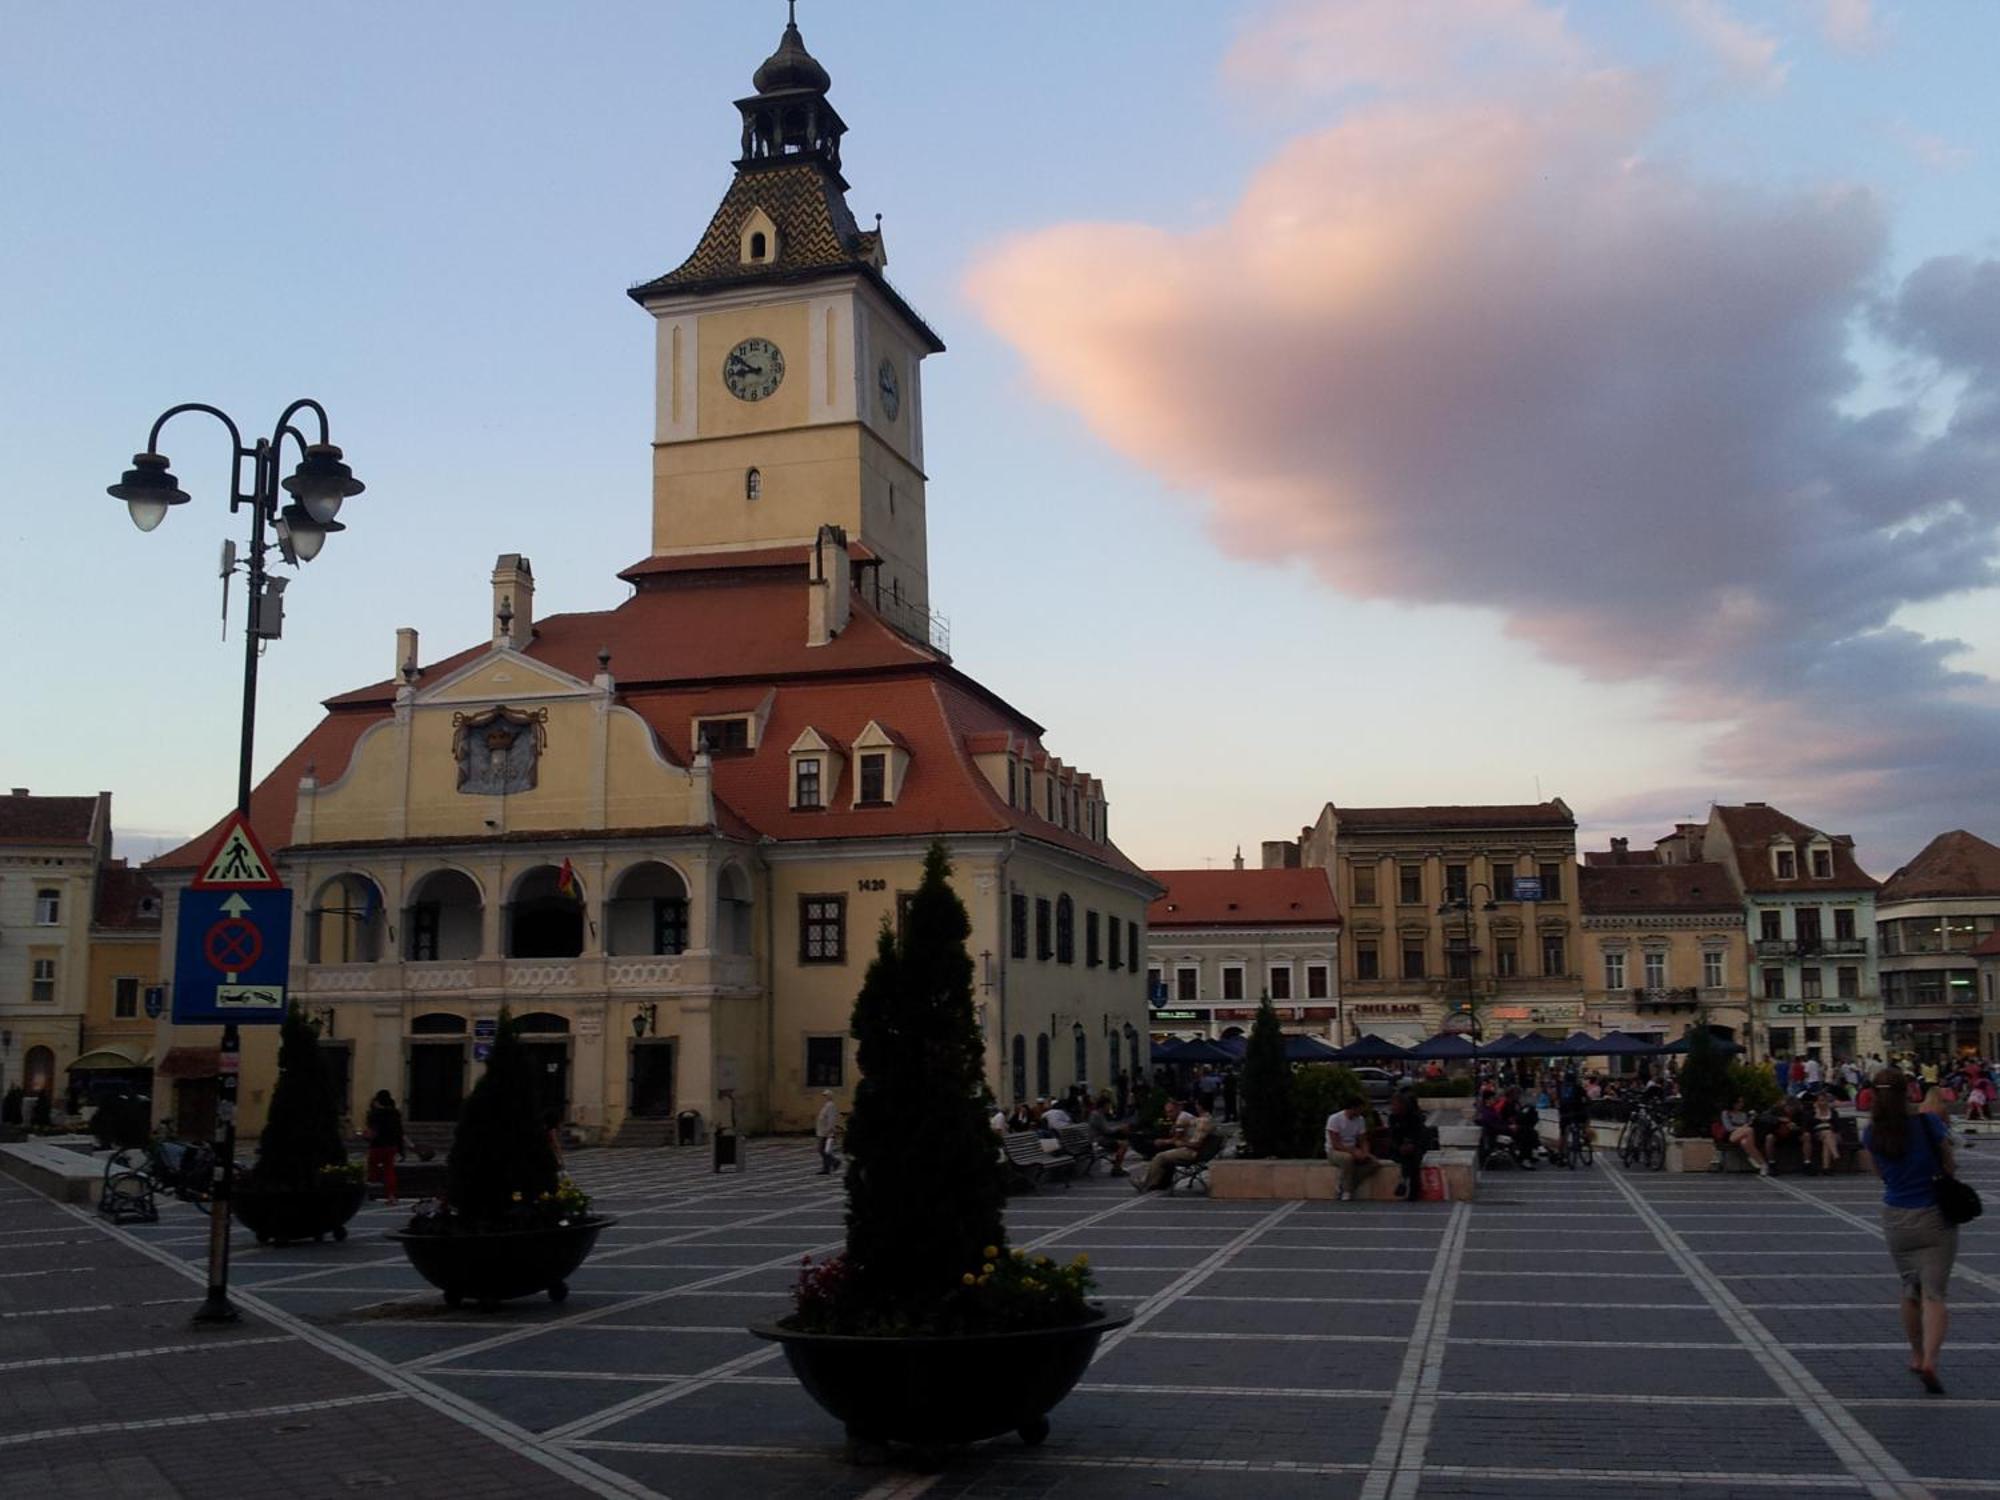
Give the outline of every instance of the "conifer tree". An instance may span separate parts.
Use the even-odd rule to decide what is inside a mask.
[[[474,1226],[497,1226],[505,1221],[518,1203],[532,1203],[557,1188],[560,1172],[544,1118],[531,1058],[520,1044],[511,1014],[502,1010],[484,1073],[462,1108],[448,1159],[448,1201],[453,1213]]]
[[[1679,1075],[1680,1093],[1679,1126],[1683,1136],[1706,1136],[1710,1126],[1730,1103],[1731,1082],[1729,1061],[1716,1044],[1713,1034],[1705,1023],[1696,1023],[1688,1032],[1689,1050]]]
[[[320,1168],[347,1164],[347,1151],[340,1132],[339,1113],[315,1030],[295,1003],[289,1007],[281,1030],[278,1073],[252,1179],[256,1187],[268,1190],[304,1190],[317,1186]]]
[[[971,923],[949,880],[951,866],[942,841],[926,854],[923,879],[907,910],[900,943],[886,922],[851,1018],[860,1075],[847,1131],[847,1258],[858,1305],[883,1324],[921,1323],[983,1259],[986,1248],[1003,1247],[1003,1180],[985,1107],[984,1050],[972,1003],[973,963],[966,946]]]
[[[1288,1150],[1292,1112],[1292,1079],[1290,1066],[1285,1057],[1283,1034],[1269,997],[1263,996],[1246,1047],[1239,1109],[1247,1154],[1256,1157],[1282,1156]]]

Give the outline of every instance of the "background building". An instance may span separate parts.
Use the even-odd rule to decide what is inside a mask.
[[[1882,1012],[1873,947],[1877,882],[1857,866],[1850,835],[1829,835],[1760,802],[1712,808],[1705,828],[1685,825],[1659,847],[1723,863],[1742,898],[1755,973],[1751,980],[1755,1056],[1810,1055],[1826,1062],[1872,1054],[1883,1046]]]
[[[1876,904],[1884,1042],[1894,1052],[1913,1052],[1922,1060],[1940,1060],[1982,1047],[1982,999],[1974,950],[1989,936],[2000,931],[2000,847],[1961,829],[1940,835],[1882,885]]]
[[[808,1126],[822,1091],[855,1084],[849,1013],[881,928],[898,922],[932,839],[945,839],[968,912],[991,1087],[1004,1100],[1109,1079],[1142,1063],[1144,911],[1157,886],[1112,844],[1104,784],[1047,752],[1041,726],[954,667],[929,594],[921,363],[944,346],[884,277],[885,244],[850,212],[829,80],[792,25],[742,101],[735,178],[691,256],[630,294],[655,321],[656,359],[651,554],[619,575],[633,595],[606,612],[538,616],[530,560],[504,553],[466,613],[486,618],[478,645],[425,662],[414,631],[397,632],[389,678],[327,701],[328,718],[256,788],[252,813],[296,898],[293,992],[319,1017],[351,1110],[386,1087],[418,1127],[452,1121],[501,1007],[511,1008],[543,1069],[548,1110],[585,1131],[656,1140],[684,1108],[762,1128]],[[258,1027],[243,1060],[246,1128],[262,1115],[274,1040]],[[212,1032],[161,1039],[177,1075],[213,1066]],[[152,865],[172,904],[208,843],[207,834]]]
[[[102,863],[97,878],[89,936],[89,972],[81,1056],[70,1066],[79,1095],[129,1092],[153,1096],[155,1020],[146,1014],[145,998],[160,982],[162,900],[158,890],[145,872],[130,868],[122,858]]]
[[[89,987],[92,918],[99,872],[111,858],[111,792],[85,796],[33,796],[27,788],[15,788],[0,801],[0,1094],[17,1086],[60,1107],[68,1093],[70,1067],[84,1051],[84,1025]]]
[[[1270,997],[1284,1030],[1340,1041],[1339,952],[1341,917],[1325,870],[1301,868],[1244,869],[1239,856],[1235,869],[1154,871],[1151,877],[1166,888],[1147,913],[1147,985],[1154,998],[1153,1038],[1200,1036],[1215,1038],[1247,1032],[1262,998]]]
[[[1447,1024],[1476,1024],[1488,1036],[1511,1030],[1565,1035],[1582,1024],[1583,994],[1578,972],[1580,931],[1574,817],[1560,798],[1532,805],[1340,808],[1329,803],[1296,844],[1267,844],[1265,860],[1327,871],[1346,922],[1339,985],[1348,1033],[1376,1032],[1392,1040],[1416,1041]]]
[[[1582,972],[1590,1028],[1615,1029],[1665,1042],[1676,1040],[1691,1022],[1706,1024],[1735,1041],[1749,1033],[1748,958],[1742,902],[1723,864],[1663,861],[1659,850],[1633,851],[1621,837],[1608,850],[1587,853],[1579,877],[1581,920],[1587,951]]]

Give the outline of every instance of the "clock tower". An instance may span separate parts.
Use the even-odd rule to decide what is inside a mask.
[[[693,253],[678,268],[629,291],[657,322],[652,551],[661,558],[809,546],[824,524],[838,525],[877,565],[865,589],[915,610],[928,609],[921,364],[944,345],[882,275],[886,260],[880,228],[862,230],[848,206],[840,156],[846,126],[829,101],[830,75],[808,52],[794,19],[740,101],[741,151],[731,186]]]

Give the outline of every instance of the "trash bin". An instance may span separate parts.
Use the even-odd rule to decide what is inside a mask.
[[[702,1135],[702,1124],[700,1112],[693,1110],[684,1110],[677,1117],[677,1144],[681,1146],[691,1146],[700,1144]]]
[[[726,1127],[718,1127],[713,1134],[713,1171],[718,1173],[726,1167],[740,1168],[742,1164],[739,1155],[739,1137],[735,1131]]]

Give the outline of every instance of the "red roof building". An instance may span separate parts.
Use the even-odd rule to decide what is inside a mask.
[[[390,676],[326,700],[327,717],[254,789],[251,817],[295,894],[294,994],[324,1019],[352,1105],[387,1087],[419,1129],[455,1118],[484,1024],[508,1006],[541,1050],[568,1123],[591,1135],[656,1141],[684,1108],[757,1126],[801,1127],[856,1082],[848,1016],[879,929],[897,924],[931,841],[945,842],[969,916],[992,1089],[1004,1100],[1107,1085],[1142,1065],[1144,911],[1158,886],[1117,849],[1107,788],[1049,752],[1041,724],[956,667],[929,595],[921,367],[943,345],[885,280],[882,236],[855,228],[839,158],[844,128],[794,27],[743,106],[743,153],[721,207],[682,267],[632,289],[657,339],[652,552],[619,574],[632,595],[605,611],[538,614],[530,559],[505,552],[492,570],[484,640],[425,660],[414,631],[397,631]],[[149,867],[174,897],[213,839],[213,829]],[[796,106],[813,127],[776,139],[771,121]]]
[[[1333,1041],[1340,1031],[1339,950],[1341,915],[1325,870],[1301,868],[1243,869],[1239,856],[1235,869],[1155,871],[1152,878],[1165,888],[1147,910],[1148,987],[1154,1001],[1153,1034],[1156,1039],[1193,1036],[1224,1037],[1246,1032],[1262,999],[1269,997],[1285,1030]]]
[[[1946,1060],[1967,1050],[1993,1055],[1989,1048],[2000,1039],[2000,1001],[1993,993],[1992,967],[1981,973],[1981,946],[2000,938],[2000,847],[1967,831],[1954,830],[1938,836],[1883,884],[1875,899],[1881,988],[1890,1046],[1925,1060]]]

